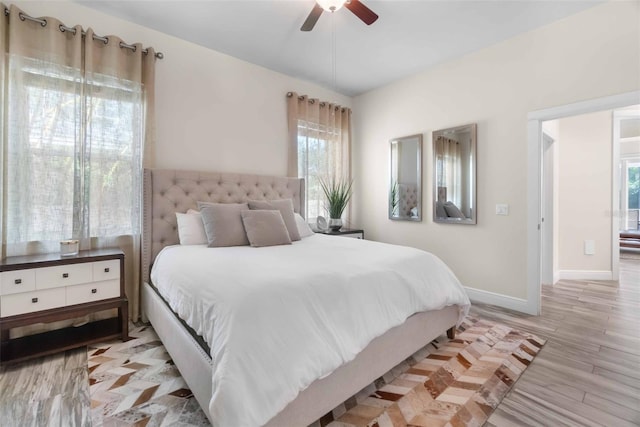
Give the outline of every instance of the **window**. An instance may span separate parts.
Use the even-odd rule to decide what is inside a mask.
[[[326,199],[320,184],[321,179],[326,181],[332,174],[334,169],[333,162],[336,156],[336,148],[337,131],[328,127],[306,121],[298,120],[298,176],[305,179],[306,208],[307,218],[314,219],[321,215],[326,215],[325,203]]]
[[[139,203],[137,193],[141,178],[141,149],[143,114],[142,88],[140,84],[94,73],[83,77],[80,70],[50,64],[36,63],[24,58],[10,62],[12,77],[9,89],[8,119],[10,123],[7,148],[7,243],[38,241],[56,241],[62,239],[137,234]]]
[[[287,96],[288,124],[288,176],[304,178],[306,187],[305,192],[306,199],[305,214],[308,221],[313,221],[320,215],[326,215],[326,208],[325,197],[320,184],[321,179],[329,179],[350,180],[350,132],[351,110],[340,106],[304,96],[299,96],[294,92],[289,92]],[[348,210],[344,219],[348,222]]]
[[[628,230],[640,230],[640,158],[629,158],[622,161],[623,182],[623,193],[621,202],[623,207],[623,221],[622,228]]]

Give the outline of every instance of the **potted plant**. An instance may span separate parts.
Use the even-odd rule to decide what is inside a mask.
[[[341,217],[352,195],[352,180],[349,181],[340,179],[332,178],[328,183],[321,179],[320,184],[328,202],[328,209],[330,218],[329,223],[329,228],[333,231],[339,231],[343,224]]]
[[[398,183],[394,180],[390,190],[390,194],[389,197],[390,203],[391,217],[395,217],[398,216],[399,194]]]

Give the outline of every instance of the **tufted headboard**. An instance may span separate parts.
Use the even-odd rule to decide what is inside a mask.
[[[303,179],[283,177],[190,171],[159,169],[145,169],[143,181],[143,223],[142,246],[142,281],[148,282],[151,266],[155,258],[163,247],[179,243],[177,228],[176,212],[185,213],[189,208],[197,209],[197,201],[203,201],[222,203],[241,203],[250,200],[260,200],[293,199],[294,211],[304,216],[304,208],[305,188]]]
[[[399,184],[399,201],[400,209],[399,207],[400,216],[411,217],[411,209],[417,206],[418,202],[418,190],[416,184]]]

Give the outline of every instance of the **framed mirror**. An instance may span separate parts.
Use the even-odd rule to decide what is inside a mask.
[[[389,220],[421,221],[422,215],[421,203],[422,161],[422,135],[418,134],[390,140],[391,174],[389,192]]]
[[[463,224],[477,224],[476,211],[476,123],[433,132],[434,166],[433,193],[433,222]]]

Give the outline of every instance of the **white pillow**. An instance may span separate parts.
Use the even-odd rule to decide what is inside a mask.
[[[296,213],[294,214],[295,218],[297,227],[301,238],[309,237],[310,236],[314,235],[314,233],[306,221],[300,214]]]
[[[201,214],[199,212],[190,209],[187,214],[180,213],[176,213],[178,229],[179,239],[181,245],[194,245],[207,244],[208,242],[203,223]]]

